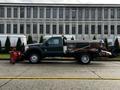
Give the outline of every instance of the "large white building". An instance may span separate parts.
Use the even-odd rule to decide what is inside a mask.
[[[120,4],[55,4],[35,3],[0,3],[0,34],[25,34],[26,36],[31,35],[34,39],[35,40],[39,40],[40,36],[43,35],[65,34],[66,35],[75,35],[77,39],[93,39],[94,35],[97,38],[113,37],[120,34]]]

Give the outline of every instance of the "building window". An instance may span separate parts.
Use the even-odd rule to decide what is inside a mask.
[[[120,20],[120,8],[118,8],[117,11],[117,18],[119,18]]]
[[[11,33],[11,24],[7,24],[7,29],[6,33],[9,34]]]
[[[115,18],[115,9],[113,8],[111,9],[110,10],[110,15],[111,19]]]
[[[44,8],[40,7],[39,11],[40,9],[39,14],[40,16],[38,17],[43,18],[44,18]]]
[[[53,18],[57,18],[57,8],[53,8]]]
[[[117,34],[120,34],[120,25],[117,25]]]
[[[45,33],[43,31],[44,27],[43,24],[40,24],[40,26],[39,30],[40,28],[39,33],[41,34]]]
[[[98,34],[102,34],[101,29],[101,25],[98,25]]]
[[[76,12],[77,12],[76,8],[72,8],[72,20],[76,20]]]
[[[17,24],[13,24],[13,34],[17,34]]]
[[[91,25],[91,34],[95,34],[95,25]]]
[[[78,25],[78,34],[82,34],[82,25]]]
[[[76,33],[76,29],[75,25],[72,25],[72,34],[75,34]]]
[[[111,15],[110,13],[111,19],[115,18],[115,9],[113,8],[111,10],[110,8],[111,11]]]
[[[69,25],[65,25],[65,34],[69,34]]]
[[[105,8],[104,11],[104,19],[108,19],[108,8]]]
[[[4,18],[3,17],[5,16],[5,12],[4,7],[0,7],[0,17]]]
[[[59,34],[63,34],[63,25],[59,25]]]
[[[26,34],[30,34],[31,32],[31,25],[30,24],[26,24]]]
[[[104,34],[108,34],[108,25],[104,25]]]
[[[114,34],[114,25],[111,25],[111,34]]]
[[[46,27],[46,34],[50,34],[50,25],[47,24]]]
[[[85,8],[85,20],[89,20],[89,8]]]
[[[7,8],[7,18],[11,18],[11,8]]]
[[[85,25],[85,34],[88,34],[89,30],[88,25]]]
[[[33,34],[37,34],[37,24],[33,24]]]
[[[20,7],[20,18],[24,18],[24,14],[25,12],[24,7]]]
[[[78,8],[78,20],[81,21],[82,19],[82,8]]]
[[[0,33],[3,34],[4,34],[4,24],[0,24]]]
[[[20,34],[24,34],[24,24],[20,24]]]
[[[50,18],[51,16],[51,9],[50,8],[46,8],[46,18]]]
[[[27,7],[27,18],[31,18],[31,7]]]
[[[98,11],[97,15],[98,13],[97,17],[98,15],[98,20],[102,20],[102,8],[99,8],[97,9]]]
[[[37,7],[33,7],[33,18],[37,18],[38,14],[38,8]]]
[[[14,15],[13,13],[14,18],[17,18],[18,16],[18,8],[14,8],[13,11]]]
[[[95,11],[96,9],[95,8],[91,8],[91,20],[95,20]]]
[[[53,34],[57,34],[57,26],[55,25],[52,26],[53,30]]]
[[[59,18],[63,18],[63,8],[59,8]]]
[[[65,8],[65,20],[69,20],[70,18],[70,8]]]

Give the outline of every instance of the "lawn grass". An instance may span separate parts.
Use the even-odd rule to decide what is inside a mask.
[[[0,54],[0,59],[10,59],[10,54]]]

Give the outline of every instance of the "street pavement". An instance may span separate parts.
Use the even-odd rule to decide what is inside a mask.
[[[57,61],[58,60],[50,61],[46,60],[44,61],[40,64],[30,64],[26,61],[27,62],[20,62],[13,65],[14,64],[10,64],[8,60],[1,60],[0,63],[0,90],[120,90],[120,62],[118,61],[92,61],[91,64],[87,65],[83,65],[79,64],[74,61],[70,60],[62,61],[61,60]]]

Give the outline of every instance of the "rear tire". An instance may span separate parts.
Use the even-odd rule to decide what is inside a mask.
[[[88,54],[82,54],[80,57],[80,61],[78,61],[82,64],[89,64],[92,59],[90,55]]]
[[[33,54],[30,54],[29,58],[29,62],[33,64],[38,64],[36,63],[40,62],[40,55],[36,53],[31,53]]]

